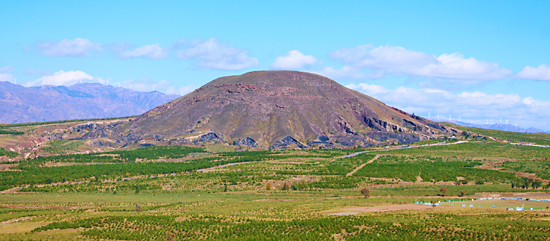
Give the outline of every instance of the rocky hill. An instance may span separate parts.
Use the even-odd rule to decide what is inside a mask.
[[[157,106],[175,99],[180,96],[174,95],[168,95],[158,92],[139,92],[128,89],[98,84],[78,84],[71,86],[55,86],[25,87],[7,82],[0,82],[0,122],[5,124],[48,121],[80,119],[97,118],[106,118],[139,115]]]
[[[235,76],[222,77],[214,80],[187,95],[155,108],[128,123],[118,126],[116,133],[123,137],[121,141],[144,140],[170,140],[177,143],[225,142],[242,145],[275,148],[315,146],[323,147],[344,146],[366,146],[393,143],[410,143],[431,138],[441,134],[453,134],[453,130],[445,126],[404,112],[363,94],[349,89],[328,78],[315,74],[292,71],[258,71]]]

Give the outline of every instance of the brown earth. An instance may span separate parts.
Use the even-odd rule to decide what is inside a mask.
[[[428,139],[435,135],[456,132],[455,130],[388,106],[381,102],[365,95],[347,88],[328,78],[315,74],[292,71],[256,71],[241,75],[218,78],[187,95],[151,110],[119,128],[121,136],[149,140],[169,139],[185,143],[190,143],[214,141],[219,142],[233,142],[241,144],[264,147],[287,148],[311,146],[365,146],[383,143],[408,143]]]

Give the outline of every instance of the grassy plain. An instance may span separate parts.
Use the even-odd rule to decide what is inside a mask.
[[[549,148],[510,145],[506,143],[478,138],[467,143],[385,151],[373,149],[354,157],[335,159],[353,152],[366,150],[295,150],[245,151],[233,145],[213,145],[202,148],[190,147],[147,147],[131,150],[32,158],[16,161],[9,171],[0,172],[1,187],[0,202],[0,240],[221,240],[496,240],[546,240],[550,238],[550,201],[470,200],[486,197],[525,197],[550,200],[550,195],[546,194],[549,181],[548,166]],[[52,147],[52,154],[80,148],[79,142],[51,141],[42,148]],[[522,205],[535,211],[505,211]],[[417,202],[442,203],[435,207],[417,204]],[[360,191],[368,188],[368,198]],[[361,169],[350,175],[353,170],[363,165]]]

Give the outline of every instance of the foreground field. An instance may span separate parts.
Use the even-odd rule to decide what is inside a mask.
[[[204,147],[156,146],[83,154],[60,155],[22,159],[8,150],[0,154],[9,160],[0,164],[0,240],[219,240],[476,240],[546,240],[550,238],[550,205],[548,191],[550,174],[548,168],[549,148],[516,145],[478,138],[460,144],[389,150],[383,148],[361,149],[244,151],[230,145],[212,145]],[[46,145],[54,151],[69,144],[52,141]],[[346,158],[336,158],[360,151],[365,153]],[[526,211],[507,211],[521,207]],[[72,148],[81,148],[75,143]]]
[[[266,193],[240,192],[185,194],[174,192],[165,192],[154,194],[66,194],[44,193],[6,195],[2,197],[2,240],[41,239],[63,240],[102,239],[113,240],[234,239],[255,240],[262,239],[295,240],[343,239],[350,240],[378,239],[409,240],[444,239],[470,240],[487,239],[539,240],[547,239],[550,226],[547,212],[518,212],[492,208],[469,208],[417,205],[413,204],[403,205],[394,203],[415,201],[410,198],[386,198],[376,197],[367,199],[354,196],[338,196],[312,192],[272,192]],[[437,198],[425,198],[427,202]]]

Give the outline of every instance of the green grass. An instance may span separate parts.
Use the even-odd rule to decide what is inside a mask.
[[[528,161],[508,162],[502,163],[501,166],[506,170],[510,170],[520,172],[532,173],[536,174],[538,178],[549,180],[550,178],[550,162],[546,159],[542,160],[532,160]]]
[[[419,175],[425,182],[454,181],[458,181],[457,177],[462,177],[472,181],[509,182],[516,181],[518,178],[512,174],[493,170],[474,168],[483,164],[478,161],[463,160],[459,161],[446,161],[442,158],[431,158],[428,156],[415,157],[395,156],[384,156],[377,159],[374,163],[368,164],[353,175],[360,176],[382,178],[395,178],[414,183]]]
[[[550,157],[550,148],[546,148],[527,146],[513,145],[489,141],[487,142],[472,142],[449,145],[444,145],[405,149],[400,149],[387,151],[373,152],[374,153],[400,155],[412,155],[421,156],[426,155],[438,157],[461,157],[478,159],[491,158],[525,159],[542,158]]]
[[[18,156],[19,154],[19,153],[7,150],[4,150],[6,149],[0,147],[0,156],[8,156],[6,157],[14,158]]]
[[[49,145],[41,148],[41,149],[46,152],[53,154],[64,154],[68,152],[69,151],[76,151],[81,147],[83,146],[85,141],[79,140],[53,140],[47,143],[47,145]]]

